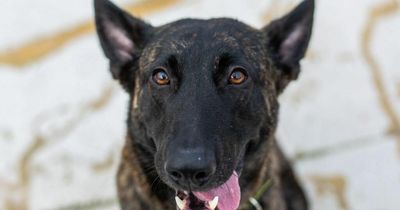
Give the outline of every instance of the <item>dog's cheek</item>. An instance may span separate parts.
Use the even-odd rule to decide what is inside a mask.
[[[140,112],[143,113],[142,119],[147,129],[148,135],[155,140],[156,145],[158,141],[163,135],[161,134],[165,131],[159,128],[164,128],[165,120],[165,114],[163,110],[163,106],[156,102],[152,96],[148,91],[149,90],[144,90],[142,96],[140,106]]]
[[[259,91],[255,90],[252,95],[248,102],[249,103],[244,104],[236,109],[235,117],[234,122],[234,132],[236,132],[237,138],[239,140],[235,143],[239,145],[239,150],[243,150],[243,146],[244,147],[251,141],[256,140],[260,138],[260,132],[262,127],[268,119],[267,114],[266,116],[267,110],[267,106],[264,97]]]

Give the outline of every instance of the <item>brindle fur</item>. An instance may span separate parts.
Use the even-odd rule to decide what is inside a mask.
[[[261,89],[263,100],[256,103],[263,104],[263,108],[257,113],[263,117],[253,126],[260,126],[255,138],[245,143],[237,154],[244,159],[239,182],[242,196],[241,203],[246,203],[250,197],[255,195],[261,185],[269,180],[273,181],[271,186],[259,201],[265,210],[307,210],[308,206],[304,193],[297,180],[290,163],[282,153],[274,136],[277,124],[279,106],[278,97],[290,81],[296,79],[300,69],[299,61],[304,55],[311,33],[314,2],[307,0],[290,14],[272,23],[261,30],[254,29],[238,21],[226,18],[214,19],[206,21],[201,20],[185,19],[155,28],[138,19],[131,17],[105,0],[95,0],[97,29],[103,49],[110,60],[110,65],[113,76],[119,80],[130,96],[127,126],[127,135],[122,154],[122,158],[117,177],[118,196],[122,210],[172,210],[177,208],[174,200],[175,192],[175,185],[171,183],[159,169],[160,161],[154,157],[157,142],[153,142],[145,122],[146,114],[155,111],[148,108],[141,108],[140,104],[146,104],[148,99],[144,97],[144,85],[143,76],[151,64],[162,55],[165,49],[176,54],[184,54],[188,56],[198,56],[221,45],[230,49],[242,51],[245,58],[254,68],[259,69],[257,86]],[[106,37],[110,30],[126,27],[128,23],[134,26],[122,33],[130,38],[135,45],[126,47],[134,53],[121,56],[114,48],[121,47],[122,41],[114,46],[109,44],[115,36]],[[282,44],[289,28],[295,28],[297,24],[304,29],[294,49],[290,49],[296,52],[292,57],[279,56],[279,53],[287,53],[287,49],[278,50],[274,43]],[[225,174],[221,174],[219,179],[212,184],[227,180]],[[112,28],[108,28],[107,23],[118,22]],[[286,22],[286,26],[282,26],[280,22]],[[145,39],[151,37],[152,42]],[[140,30],[144,28],[152,28],[147,30]],[[118,15],[122,17],[112,17]]]

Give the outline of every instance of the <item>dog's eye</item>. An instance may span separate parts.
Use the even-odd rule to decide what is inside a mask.
[[[170,83],[170,79],[167,73],[164,69],[160,68],[155,70],[152,76],[153,81],[157,84],[160,85],[168,85]]]
[[[237,85],[241,84],[246,81],[247,77],[246,71],[243,68],[239,67],[235,67],[232,71],[229,77],[229,83],[232,84]]]

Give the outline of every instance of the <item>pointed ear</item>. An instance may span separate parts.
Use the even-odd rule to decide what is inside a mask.
[[[110,61],[110,66],[113,77],[120,80],[120,82],[124,85],[127,76],[129,76],[129,70],[135,63],[139,55],[145,44],[147,38],[152,28],[150,25],[120,9],[109,1],[107,0],[94,0],[95,14],[95,24],[100,43],[106,56]]]
[[[283,17],[272,22],[262,29],[267,39],[267,48],[272,55],[273,60],[281,72],[284,78],[282,90],[290,80],[297,79],[300,69],[300,61],[304,56],[311,36],[313,24],[314,0],[305,0],[292,11]]]

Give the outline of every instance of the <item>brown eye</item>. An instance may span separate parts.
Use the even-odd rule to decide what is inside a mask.
[[[229,77],[229,83],[232,84],[238,85],[241,84],[246,81],[247,77],[247,76],[244,69],[242,68],[236,67],[232,72]]]
[[[155,83],[159,85],[168,85],[170,83],[170,79],[166,71],[160,68],[160,69],[155,70],[153,74],[152,78]]]

